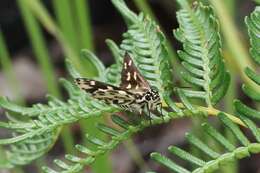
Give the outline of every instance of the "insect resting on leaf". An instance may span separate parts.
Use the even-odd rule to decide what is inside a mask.
[[[157,110],[158,105],[162,110],[162,105],[160,97],[158,90],[150,86],[147,80],[143,77],[134,64],[132,59],[127,52],[124,57],[123,66],[121,74],[121,83],[119,87],[98,81],[84,78],[76,78],[75,81],[79,88],[91,94],[93,98],[103,101],[108,104],[112,104],[117,105],[123,109],[132,112],[136,112],[141,113],[146,109],[150,118],[150,112]]]

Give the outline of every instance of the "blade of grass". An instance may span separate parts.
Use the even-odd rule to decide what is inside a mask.
[[[89,5],[87,1],[85,0],[77,0],[72,2],[76,3],[75,4],[75,8],[76,14],[78,21],[78,31],[79,35],[80,47],[81,49],[86,48],[91,51],[94,51],[93,32],[92,34],[91,23],[91,18],[89,9]]]
[[[73,5],[72,1],[68,0],[53,0],[53,5],[56,18],[62,33],[67,41],[68,42],[69,42],[71,47],[75,52],[79,52],[80,51],[79,44],[77,37],[76,25],[72,8],[73,6],[71,5]]]
[[[59,97],[61,97],[61,95],[58,87],[57,80],[55,77],[54,68],[52,64],[50,62],[50,56],[48,52],[48,49],[45,42],[42,31],[38,23],[34,17],[31,13],[26,4],[24,0],[18,0],[17,3],[18,1],[19,8],[23,18],[25,26],[31,42],[31,45],[35,54],[41,70],[44,75],[44,80],[47,86],[48,92],[53,95]]]
[[[48,32],[54,36],[61,45],[66,55],[70,60],[71,62],[80,73],[84,75],[84,65],[80,60],[78,55],[67,40],[60,30],[57,25],[52,18],[45,7],[43,6],[41,1],[37,0],[24,0],[24,4],[25,3],[28,5],[29,9],[39,21],[45,28]]]
[[[61,98],[61,94],[57,83],[57,79],[55,77],[54,67],[53,66],[50,62],[50,55],[49,55],[45,40],[44,39],[42,31],[39,24],[31,12],[29,7],[25,0],[18,0],[18,5],[22,15],[27,32],[30,38],[31,44],[32,46],[38,62],[40,66],[42,73],[44,77],[44,80],[47,86],[48,92],[52,95],[57,96],[55,97]],[[64,144],[66,151],[71,152],[73,151],[73,138],[69,129],[70,128],[64,128],[62,133],[61,134]]]
[[[224,98],[225,111],[233,114],[234,113],[233,102],[234,99],[237,98],[236,87],[236,81],[235,83],[236,76],[234,72],[235,71],[231,71],[231,73],[230,73],[232,77],[231,78],[230,85],[227,93],[225,97]],[[222,170],[223,172],[234,173],[238,172],[238,162],[234,160],[234,161],[229,164],[225,166],[223,166]],[[225,136],[230,142],[231,140],[233,144],[236,144],[236,140],[235,138],[230,131],[230,130],[224,127],[225,131],[224,129]],[[223,125],[222,126],[223,128]]]
[[[0,63],[4,73],[11,87],[12,91],[17,99],[15,99],[18,103],[23,104],[26,102],[24,100],[19,86],[20,86],[18,82],[12,66],[12,64],[8,49],[5,43],[5,41],[2,33],[0,29]]]

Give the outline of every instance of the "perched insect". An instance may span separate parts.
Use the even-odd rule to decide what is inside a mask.
[[[155,111],[159,105],[162,108],[161,100],[158,92],[156,88],[151,87],[147,81],[140,73],[134,64],[131,58],[127,52],[124,58],[122,71],[121,74],[121,83],[119,87],[108,84],[94,80],[83,78],[75,78],[75,82],[79,87],[81,89],[92,95],[92,97],[105,102],[108,104],[112,104],[117,105],[122,108],[129,111],[134,112],[138,112],[141,114],[146,108],[150,118],[150,111]]]

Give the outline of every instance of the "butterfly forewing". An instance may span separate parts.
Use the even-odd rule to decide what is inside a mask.
[[[151,89],[148,83],[140,73],[134,63],[130,56],[126,53],[124,58],[122,71],[121,74],[121,81],[120,88],[126,90],[130,90],[134,92],[140,92]]]
[[[125,105],[131,104],[135,99],[134,95],[131,93],[127,91],[123,90],[118,87],[101,82],[95,80],[91,80],[84,78],[77,78],[75,81],[79,88],[91,94],[93,98],[95,98],[99,100],[105,101],[106,103],[119,105],[120,106],[125,107]]]

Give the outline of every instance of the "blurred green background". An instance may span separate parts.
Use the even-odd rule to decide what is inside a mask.
[[[35,103],[46,102],[45,94],[49,93],[60,98],[66,99],[67,95],[63,91],[58,82],[59,77],[69,78],[65,66],[65,58],[69,59],[84,77],[92,77],[96,75],[96,69],[87,61],[80,60],[79,55],[81,49],[88,49],[94,52],[107,66],[113,63],[113,58],[105,43],[105,39],[110,38],[119,44],[122,38],[121,34],[127,30],[122,18],[109,0],[1,0],[0,5],[0,95],[6,96],[20,104],[29,106]],[[165,170],[161,170],[149,160],[149,152],[154,151],[164,152],[170,144],[187,147],[184,138],[184,133],[191,129],[191,124],[196,124],[196,122],[186,119],[147,129],[135,137],[132,141],[127,141],[111,154],[107,154],[100,158],[91,167],[84,170],[84,172],[105,173],[130,173],[143,172],[147,167],[151,167],[160,172],[168,172]],[[256,5],[253,1],[237,0],[212,0],[204,2],[213,5],[220,20],[224,45],[224,56],[232,76],[231,85],[222,107],[228,112],[232,112],[232,98],[248,99],[241,96],[240,88],[242,81],[248,81],[242,74],[243,68],[247,66],[254,67],[248,55],[248,38],[246,28],[244,24],[244,17],[250,13]],[[178,67],[178,61],[175,55],[175,50],[182,48],[172,35],[172,29],[178,27],[175,14],[179,7],[174,0],[130,0],[126,1],[130,8],[137,12],[142,11],[150,16],[160,24],[168,39],[168,47],[174,64]],[[81,122],[64,128],[59,140],[49,154],[30,165],[12,170],[0,170],[0,172],[40,172],[40,165],[51,164],[52,159],[63,157],[65,153],[73,153],[73,146],[77,143],[83,143],[82,136],[85,132],[96,134],[93,122],[98,120],[94,119],[86,122]],[[241,172],[260,173],[260,156],[253,156],[249,159],[245,159],[221,171],[229,173]],[[2,116],[4,111],[0,111],[0,120]],[[0,131],[0,135],[4,137],[5,133]],[[200,130],[193,126],[193,130]]]

